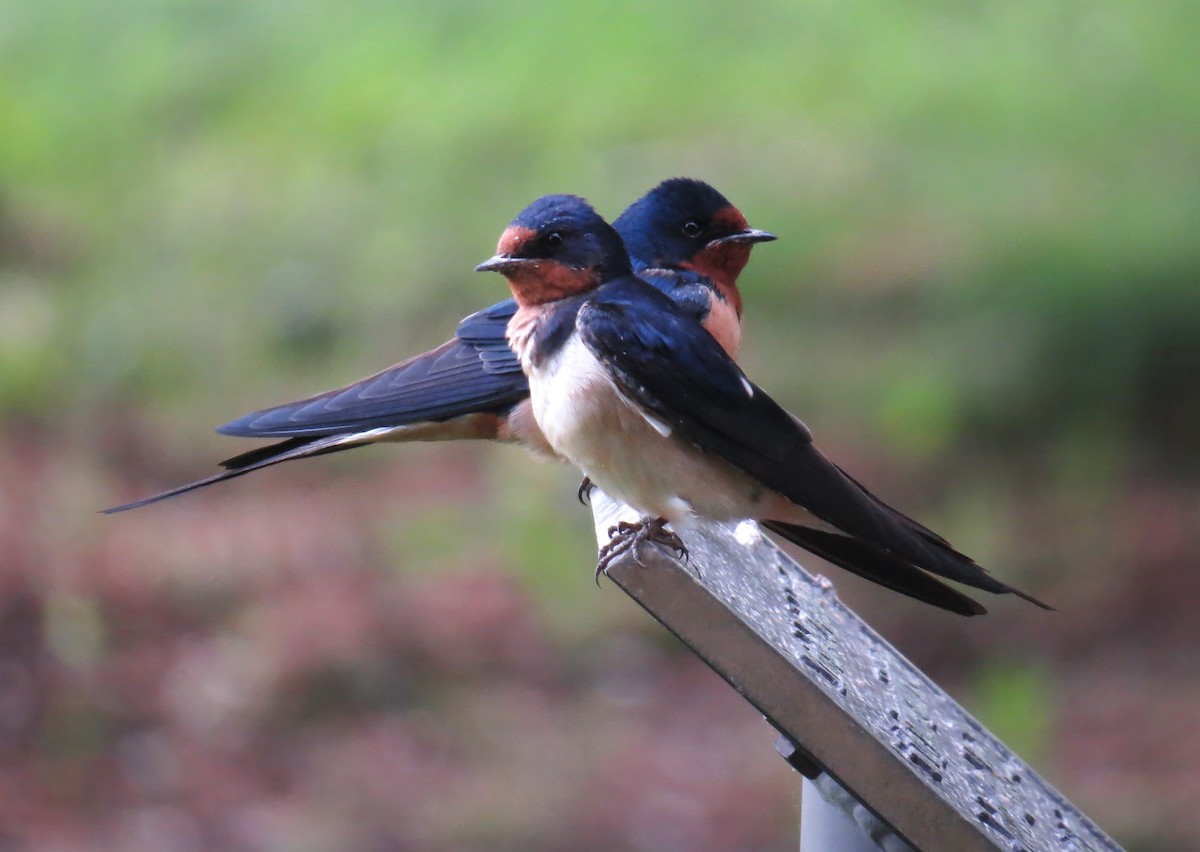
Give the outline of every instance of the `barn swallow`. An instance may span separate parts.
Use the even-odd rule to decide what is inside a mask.
[[[486,439],[520,444],[542,455],[554,456],[531,414],[526,377],[505,338],[505,330],[517,307],[511,298],[467,317],[459,324],[453,340],[353,384],[301,400],[254,412],[218,427],[219,433],[240,437],[284,439],[224,460],[220,473],[104,512],[111,513],[136,508],[285,461],[316,456],[381,442]],[[643,276],[669,296],[736,358],[740,347],[742,302],[736,283],[754,244],[776,239],[773,234],[750,227],[742,213],[714,188],[700,180],[675,178],[660,183],[626,209],[614,224],[637,259]]]
[[[698,519],[727,520],[753,519],[788,540],[869,580],[952,612],[971,616],[986,611],[978,602],[937,579],[933,574],[990,592],[1015,594],[1045,608],[1040,601],[994,578],[941,537],[881,501],[816,449],[810,430],[746,377],[727,352],[671,299],[634,275],[619,234],[578,196],[544,196],[521,212],[501,237],[496,255],[476,268],[505,275],[517,305],[506,334],[528,376],[533,416],[553,450],[576,465],[607,494],[634,507],[643,517],[641,523],[623,526],[602,553],[598,573],[614,555],[647,540],[687,552],[678,534]]]

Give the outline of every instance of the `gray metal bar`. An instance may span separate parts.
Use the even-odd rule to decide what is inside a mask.
[[[828,580],[807,573],[762,535],[754,523],[704,525],[683,535],[691,554],[686,566],[651,544],[613,561],[610,578],[687,645],[766,716],[771,723],[804,753],[800,764],[814,766],[827,776],[901,840],[920,850],[1119,850],[1113,841],[838,600]],[[607,542],[607,528],[619,519],[633,520],[632,512],[595,491],[593,501],[598,541]]]

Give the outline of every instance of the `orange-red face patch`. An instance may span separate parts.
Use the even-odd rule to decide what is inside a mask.
[[[735,206],[728,206],[716,212],[712,217],[712,224],[723,231],[734,232],[745,230],[748,228],[748,223],[743,214]]]
[[[525,307],[539,305],[558,300],[595,287],[599,282],[598,272],[591,269],[575,269],[555,261],[543,260],[517,270],[509,276],[510,287],[519,306]]]
[[[497,248],[497,253],[501,255],[520,257],[522,249],[526,242],[535,237],[537,232],[533,229],[521,226],[514,225],[507,228],[501,235]]]

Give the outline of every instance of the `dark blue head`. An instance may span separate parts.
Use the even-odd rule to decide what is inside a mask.
[[[498,271],[506,276],[518,303],[526,306],[551,301],[596,287],[608,280],[630,274],[631,266],[625,247],[619,235],[583,198],[570,195],[548,195],[540,198],[521,211],[502,235],[495,256],[476,267],[477,271]]]
[[[624,240],[629,253],[640,267],[692,270],[709,277],[724,288],[735,288],[737,278],[748,260],[752,244],[776,239],[773,234],[750,228],[741,212],[713,187],[698,179],[674,178],[662,182],[624,211],[613,224]]]

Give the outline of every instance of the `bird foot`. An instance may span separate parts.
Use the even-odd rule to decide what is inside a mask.
[[[665,547],[674,552],[677,558],[687,561],[689,556],[687,548],[677,534],[666,528],[667,521],[662,518],[646,517],[637,522],[622,521],[609,528],[610,542],[600,549],[595,576],[597,584],[602,573],[607,573],[609,567],[616,558],[633,549],[635,559],[640,563],[638,549],[642,544],[647,542]]]

